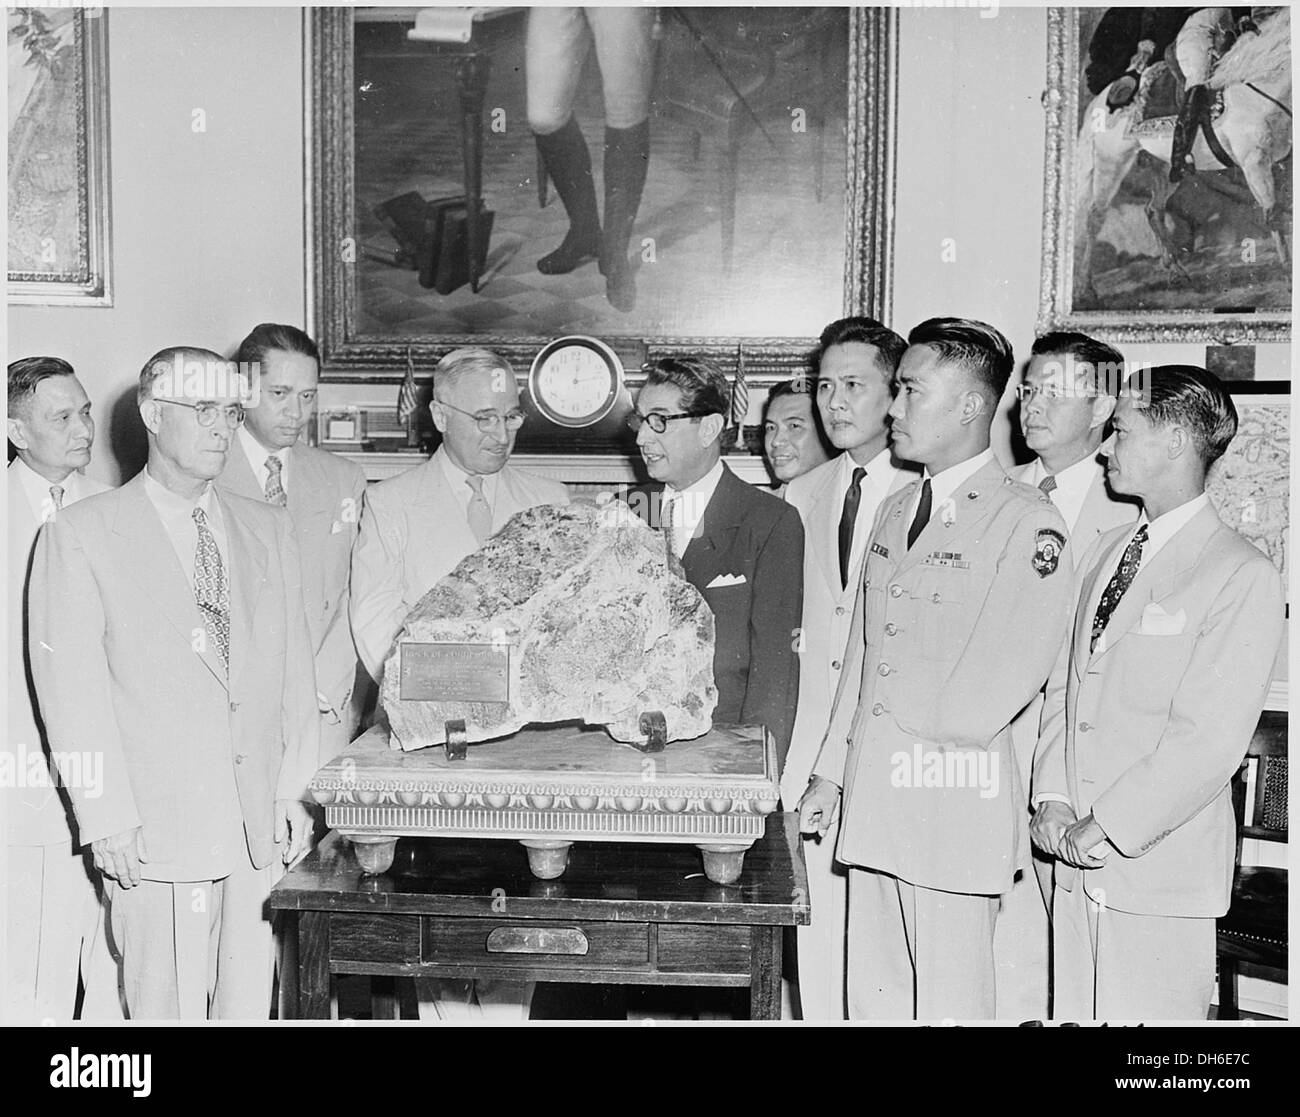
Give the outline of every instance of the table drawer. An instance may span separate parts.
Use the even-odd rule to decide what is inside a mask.
[[[657,932],[657,967],[659,971],[679,973],[706,972],[729,974],[743,974],[751,971],[751,929],[746,926],[706,924],[659,924]]]
[[[463,918],[430,918],[425,920],[423,954],[424,962],[464,964],[489,961],[496,965],[534,966],[545,963],[560,968],[567,966],[633,965],[646,964],[649,958],[649,925],[642,923],[567,923],[521,920]]]
[[[374,913],[336,913],[330,919],[330,955],[331,959],[388,963],[415,963],[420,961],[420,928],[418,916]]]

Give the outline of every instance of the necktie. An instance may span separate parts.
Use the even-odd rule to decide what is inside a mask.
[[[203,615],[205,628],[228,675],[229,670],[230,609],[228,584],[215,539],[207,524],[204,510],[196,507],[191,514],[197,526],[198,538],[194,571],[196,601]]]
[[[492,519],[491,510],[483,494],[484,477],[472,474],[467,476],[466,482],[473,492],[467,507],[467,519],[470,527],[480,545],[492,535]]]
[[[923,482],[920,498],[914,518],[908,532],[908,550],[910,551],[917,538],[930,520],[932,512],[932,488],[930,478],[926,477]]]
[[[853,470],[851,483],[845,494],[838,532],[839,556],[839,566],[842,589],[847,587],[854,531],[861,495],[861,483],[866,474],[865,469],[858,467]]]
[[[47,511],[45,518],[47,520],[51,519],[53,515],[62,509],[63,505],[63,499],[65,492],[63,486],[55,484],[50,486],[49,490],[51,503],[51,509]]]
[[[1090,650],[1095,650],[1098,641],[1119,602],[1131,584],[1139,568],[1143,547],[1148,537],[1148,529],[1146,523],[1138,529],[1121,558],[1119,565],[1102,594],[1093,623]]]
[[[674,493],[662,502],[661,509],[662,527],[666,540],[667,553],[672,558],[678,558],[676,543],[676,531],[673,518],[678,498]]]
[[[1047,475],[1039,482],[1038,486],[1043,493],[1050,495],[1057,487],[1056,479],[1054,475]]]
[[[287,495],[283,487],[281,475],[283,463],[277,455],[269,455],[266,460],[268,475],[265,491],[266,502],[285,508],[287,504]]]

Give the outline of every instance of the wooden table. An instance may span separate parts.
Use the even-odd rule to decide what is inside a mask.
[[[329,1018],[331,974],[353,974],[610,984],[749,987],[751,1019],[779,1019],[783,927],[809,923],[806,873],[794,814],[769,815],[765,834],[753,847],[735,885],[715,885],[702,876],[698,855],[688,847],[627,844],[577,845],[563,880],[538,880],[531,875],[523,848],[489,840],[401,838],[392,869],[380,877],[364,875],[351,846],[333,833],[273,888],[270,907],[291,914],[298,941],[297,1017]]]

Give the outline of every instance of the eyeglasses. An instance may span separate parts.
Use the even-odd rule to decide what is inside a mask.
[[[153,397],[155,401],[185,407],[194,411],[199,425],[206,428],[214,425],[219,413],[224,414],[227,426],[231,428],[237,428],[244,423],[246,411],[242,404],[222,405],[210,402],[191,404],[178,400],[162,397]]]
[[[504,414],[493,411],[469,412],[449,404],[444,401],[435,399],[434,402],[453,411],[474,419],[481,432],[492,433],[495,429],[498,423],[503,423],[507,431],[514,431],[519,429],[524,423],[526,416],[521,410],[515,409]]]
[[[1041,395],[1046,400],[1053,401],[1065,398],[1092,398],[1096,396],[1096,390],[1089,388],[1067,387],[1054,381],[1039,385],[1033,385],[1022,383],[1016,385],[1014,391],[1020,403],[1028,403],[1037,396]]]
[[[643,424],[648,425],[656,434],[663,434],[666,430],[668,422],[684,418],[697,419],[705,417],[709,413],[689,412],[666,414],[654,412],[644,416],[634,410],[627,415],[626,424],[633,433],[638,432]]]

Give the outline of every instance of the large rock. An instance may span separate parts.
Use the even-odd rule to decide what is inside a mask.
[[[597,505],[586,502],[537,506],[518,514],[477,552],[467,557],[422,598],[406,619],[384,673],[382,696],[396,746],[408,751],[444,742],[446,721],[464,719],[469,742],[505,737],[527,724],[576,720],[605,726],[614,739],[626,742],[644,741],[638,715],[655,709],[665,714],[668,740],[692,739],[709,731],[717,694],[713,679],[714,617],[700,593],[667,565],[663,535],[647,527],[619,500]],[[485,676],[498,671],[497,687],[504,689],[508,657],[508,702],[447,700],[446,682],[430,684],[430,676],[456,675],[462,662],[473,693],[460,692],[460,698],[482,698]],[[408,645],[449,643],[481,645],[475,649],[412,649]],[[425,669],[413,668],[419,657],[425,657]],[[402,679],[402,656],[406,657],[407,679]],[[418,693],[437,700],[408,697]]]

